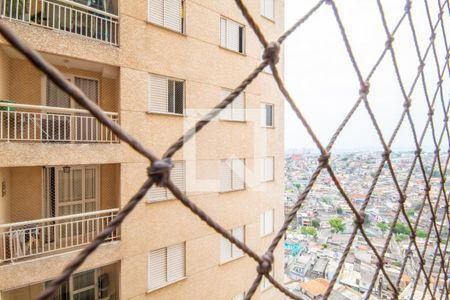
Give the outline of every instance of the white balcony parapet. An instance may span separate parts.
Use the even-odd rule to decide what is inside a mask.
[[[72,109],[34,105],[5,103],[0,102],[0,141],[9,142],[49,142],[72,143],[118,143],[119,139],[113,134],[111,130],[101,123],[86,110],[78,109]],[[105,113],[117,124],[119,119],[118,113],[110,112]]]
[[[0,0],[1,6],[1,17],[11,20],[16,20],[43,27],[71,33],[115,45],[119,45],[119,20],[117,15],[113,14],[69,0]]]
[[[104,230],[117,214],[119,208],[99,211],[35,220],[6,224],[0,224],[0,263],[12,263],[16,260],[40,256],[71,249],[80,246],[85,245],[94,240],[97,235]],[[104,241],[108,242],[120,239],[120,234],[117,229]]]

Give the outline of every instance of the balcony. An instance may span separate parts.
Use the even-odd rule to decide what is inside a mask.
[[[0,141],[7,142],[49,142],[72,143],[118,143],[119,139],[105,126],[101,123],[86,110],[19,104],[2,103],[0,99]],[[118,113],[107,112],[106,114],[115,122],[118,123]]]
[[[0,194],[0,264],[8,264],[20,261],[33,259],[78,249],[92,241],[103,230],[107,227],[117,214],[119,205],[119,191],[118,186],[120,170],[119,164],[106,164],[104,165],[84,165],[0,168],[1,189]],[[106,239],[106,243],[115,241],[120,239],[120,233],[117,229]]]
[[[74,34],[113,45],[117,46],[119,43],[119,21],[117,13],[117,1],[105,1],[107,0],[92,2],[88,1],[54,0],[1,0],[1,17],[5,19],[20,21],[33,25]],[[97,3],[89,5],[87,3]]]
[[[101,211],[50,218],[21,222],[0,225],[0,248],[2,248],[2,253],[0,253],[0,262],[12,262],[26,258],[40,256],[70,249],[90,243],[99,233],[103,231],[114,218],[117,215],[118,209],[110,209]],[[104,241],[109,242],[119,239],[119,232],[115,231]]]
[[[119,143],[119,139],[111,131],[88,112],[26,60],[15,50],[4,45],[0,50],[0,142],[29,143],[65,143],[92,144]],[[119,68],[102,64],[47,54],[42,54],[45,58],[65,75],[66,79],[74,84],[87,95],[89,99],[101,107],[113,122],[119,123],[118,104]]]

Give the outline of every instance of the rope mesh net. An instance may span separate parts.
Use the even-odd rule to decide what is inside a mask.
[[[354,217],[354,225],[335,272],[323,297],[327,299],[331,294],[354,242],[364,242],[375,257],[376,267],[364,298],[369,299],[373,294],[381,276],[392,298],[398,299],[401,293],[400,284],[408,262],[414,261],[418,267],[406,298],[411,299],[429,297],[447,299],[449,294],[448,277],[449,260],[448,253],[450,218],[448,193],[446,189],[447,168],[450,158],[450,134],[448,126],[449,103],[443,84],[450,74],[449,59],[450,55],[444,19],[450,12],[449,1],[438,0],[437,12],[424,1],[429,28],[430,39],[425,45],[419,45],[412,13],[414,6],[411,1],[405,1],[404,11],[393,26],[388,26],[382,0],[377,0],[378,11],[386,36],[384,48],[368,73],[364,77],[346,30],[345,20],[340,16],[336,2],[332,0],[321,0],[275,41],[268,41],[242,0],[234,0],[264,49],[263,59],[257,68],[219,104],[201,119],[169,148],[161,158],[145,147],[112,119],[85,94],[87,82],[76,84],[70,82],[56,69],[49,64],[43,57],[20,40],[4,23],[0,23],[0,31],[13,47],[25,56],[59,88],[77,102],[79,106],[86,109],[104,126],[108,127],[120,140],[151,161],[147,178],[139,190],[108,224],[106,228],[81,251],[77,258],[68,264],[59,276],[49,284],[39,299],[50,299],[55,292],[102,242],[114,235],[120,225],[153,186],[166,187],[187,208],[256,262],[256,278],[244,296],[246,300],[252,298],[263,277],[286,296],[295,299],[302,299],[272,277],[273,253],[322,174],[327,174]],[[272,75],[279,89],[320,152],[317,165],[310,176],[308,182],[288,212],[284,222],[265,253],[260,255],[236,238],[187,197],[170,179],[170,172],[174,165],[171,159],[176,152],[244,91],[249,84],[267,67],[270,67]],[[322,143],[287,89],[277,67],[281,44],[319,10],[332,11],[350,62],[356,75],[359,95],[351,108],[326,145]],[[360,205],[354,205],[345,186],[340,180],[330,160],[331,149],[360,106],[367,112],[367,120],[376,131],[379,143],[383,150],[377,167],[372,176]],[[373,110],[370,100],[370,81],[383,61],[390,61],[402,96],[398,105],[402,105],[402,112],[392,134],[388,136],[380,129],[380,122]],[[366,209],[376,193],[381,176],[389,176],[392,183],[390,187],[395,192],[397,203],[390,225],[382,242],[375,241],[369,236],[365,227]],[[417,53],[417,72],[411,85],[407,86],[403,80],[397,58],[394,39],[401,25],[409,27],[411,36],[410,43]],[[409,129],[415,149],[414,157],[406,175],[398,175],[391,150],[401,128],[405,126]],[[388,269],[386,255],[395,233],[395,227],[400,221],[409,233],[409,243],[400,267],[400,274],[393,275]],[[418,212],[412,216],[406,211],[410,184],[412,178],[419,178],[423,184]],[[415,100],[412,93],[422,88],[427,110],[422,113],[427,115],[425,125],[420,129],[410,109]],[[436,66],[437,78],[436,86],[429,86],[427,79],[429,72],[425,70],[425,62]],[[431,135],[434,153],[426,158],[422,149],[425,137]],[[443,42],[445,57],[441,57],[442,49],[437,49],[436,40],[438,34]],[[429,218],[429,226],[421,226],[425,218]],[[428,246],[431,239],[437,241],[432,249]],[[443,116],[443,120],[436,117],[436,109]],[[418,242],[418,231],[425,242]],[[56,133],[63,139],[67,138],[64,133]]]

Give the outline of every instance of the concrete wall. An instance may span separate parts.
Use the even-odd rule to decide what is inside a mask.
[[[42,208],[43,204],[42,199],[42,167],[18,167],[16,168],[11,168],[11,215],[10,222],[19,222],[43,218]]]
[[[100,208],[103,210],[107,209],[118,208],[120,203],[119,199],[120,197],[120,165],[117,164],[111,165],[101,165],[100,168]]]
[[[0,49],[0,98],[2,99],[6,99],[8,98],[9,88],[10,66],[10,62],[6,54],[3,49]]]

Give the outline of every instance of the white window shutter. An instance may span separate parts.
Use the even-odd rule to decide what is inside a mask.
[[[151,290],[158,288],[166,283],[166,247],[161,249],[155,250],[150,253],[148,263],[148,289]]]
[[[232,300],[244,300],[245,295],[243,294],[245,293],[240,293],[242,294],[237,295],[232,298]]]
[[[183,161],[175,161],[173,162],[174,166],[171,172],[171,178],[174,183],[182,192],[186,192],[186,188],[185,167],[185,162]],[[173,194],[168,190],[167,189],[168,197],[169,198],[174,198]]]
[[[220,24],[221,36],[221,46],[223,47],[227,47],[227,20],[223,18],[221,18]]]
[[[164,25],[164,0],[148,0],[148,15],[149,21],[162,26]]]
[[[233,228],[232,233],[233,237],[242,242],[244,242],[244,235],[245,235],[244,231],[244,227]],[[232,257],[238,257],[242,255],[243,255],[243,251],[234,244],[232,244]]]
[[[233,101],[232,106],[232,119],[238,121],[244,121],[245,119],[245,109],[244,111],[245,105],[244,101],[245,97],[243,92]]]
[[[226,47],[232,50],[239,52],[239,46],[240,42],[239,35],[239,24],[233,21],[229,20],[227,20],[226,33],[227,45]]]
[[[232,103],[220,112],[220,119],[227,120],[232,120]],[[221,92],[221,101],[223,101],[230,93],[230,91],[225,89],[222,89]]]
[[[231,259],[232,255],[231,248],[231,242],[228,241],[228,240],[221,236],[220,239],[220,261],[223,262],[227,261],[227,260]]]
[[[274,178],[274,158],[272,157],[267,157],[263,159],[264,163],[264,180],[267,181],[272,181]]]
[[[182,1],[180,0],[165,0],[164,7],[164,27],[171,29],[175,31],[180,32],[182,31],[181,17],[182,13]]]
[[[232,181],[232,188],[233,190],[244,189],[245,185],[245,163],[244,159],[235,159],[233,160],[232,161],[232,168],[233,172]]]
[[[273,210],[269,210],[264,213],[264,220],[265,218],[264,227],[264,233],[267,234],[273,232]]]
[[[266,126],[266,106],[263,102],[260,106],[260,121],[262,126]]]
[[[167,199],[167,191],[166,189],[162,187],[158,187],[155,185],[153,185],[151,189],[150,189],[148,193],[148,197],[149,201],[156,201],[163,200]]]
[[[174,245],[167,247],[167,282],[172,282],[185,277],[185,243],[179,243],[181,244]]]
[[[162,77],[154,75],[150,75],[149,92],[149,112],[157,112],[164,113],[168,112],[168,80]]]
[[[221,163],[221,176],[220,180],[221,184],[221,191],[224,192],[232,190],[232,167],[231,165],[232,161],[222,160]]]
[[[270,19],[273,20],[274,18],[274,0],[265,0],[265,16]]]

